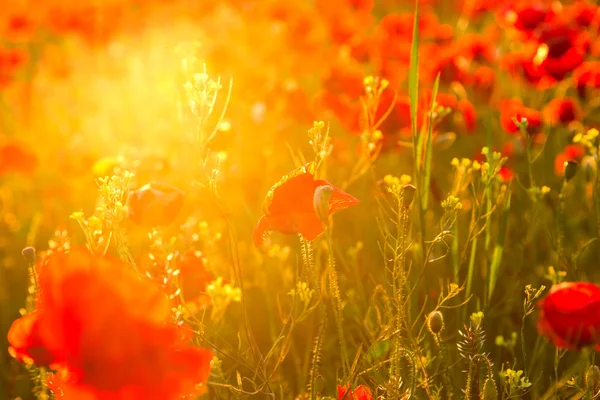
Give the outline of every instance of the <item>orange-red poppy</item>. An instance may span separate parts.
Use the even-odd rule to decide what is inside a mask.
[[[260,219],[254,231],[254,242],[257,247],[261,245],[267,232],[274,230],[284,234],[301,234],[306,240],[314,240],[324,231],[323,222],[315,209],[315,193],[319,187],[328,186],[332,188],[331,196],[328,202],[328,215],[359,203],[357,199],[326,181],[314,179],[314,164],[310,163],[293,171],[284,177],[269,190],[263,205],[264,214]]]
[[[195,391],[197,384],[205,383],[209,375],[212,353],[208,350],[188,345],[191,333],[184,327],[172,324],[169,301],[159,287],[135,274],[129,267],[117,259],[95,257],[83,248],[76,248],[68,253],[54,253],[38,264],[40,288],[36,311],[14,322],[8,334],[12,354],[21,359],[28,358],[41,365],[50,365],[58,371],[55,388],[64,399],[116,400],[129,399],[178,399]]]
[[[147,227],[154,227],[168,225],[174,221],[180,212],[183,205],[185,193],[177,187],[165,183],[155,182],[151,182],[130,193],[128,202],[129,218],[137,224]]]
[[[571,144],[566,146],[564,151],[558,154],[555,158],[554,168],[556,176],[564,176],[565,163],[571,161],[580,162],[586,154],[586,150],[584,146],[580,144]]]
[[[202,308],[210,305],[211,301],[210,297],[206,292],[206,288],[209,283],[215,279],[213,273],[206,268],[206,262],[201,252],[197,251],[189,251],[182,254],[178,257],[176,267],[180,270],[179,278],[183,296],[189,307],[192,305],[196,308]]]
[[[520,99],[511,99],[501,102],[500,107],[501,111],[500,122],[505,131],[510,134],[515,134],[519,132],[519,127],[515,124],[514,119],[518,121],[527,120],[527,131],[530,135],[537,133],[541,130],[542,123],[541,114],[539,111],[526,107],[522,103]]]
[[[563,124],[565,125],[573,121],[581,119],[582,111],[577,101],[573,98],[555,98],[548,103],[544,108],[542,112],[545,122],[552,125]]]
[[[373,398],[371,390],[367,387],[363,385],[360,385],[353,389],[351,389],[349,384],[343,386],[338,384],[337,391],[337,396],[338,400],[342,399],[347,400],[372,400]]]
[[[0,145],[0,176],[11,173],[19,173],[27,175],[32,174],[36,169],[38,165],[38,159],[35,153],[29,148],[23,144],[13,142],[4,145]]]
[[[538,305],[540,312],[538,323],[539,332],[549,338],[559,348],[577,349],[591,345],[598,346],[600,342],[600,288],[592,283],[582,282],[566,282],[552,287],[548,295]]]

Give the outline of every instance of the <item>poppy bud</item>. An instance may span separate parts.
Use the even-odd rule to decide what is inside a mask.
[[[566,161],[564,164],[564,177],[567,182],[569,181],[576,175],[578,163],[575,161]]]
[[[595,395],[600,389],[600,369],[597,365],[593,365],[588,368],[585,374],[584,379],[584,387],[590,394]]]
[[[173,186],[163,183],[153,182],[145,185],[129,193],[129,203],[127,209],[130,219],[140,225],[148,227],[164,226],[170,224],[177,216],[182,208],[185,192]]]
[[[497,400],[498,398],[498,391],[494,380],[490,377],[485,380],[483,387],[482,393],[482,397],[480,397],[484,400]]]
[[[317,215],[321,221],[326,221],[329,215],[329,201],[333,193],[333,188],[329,185],[324,185],[316,188],[314,195],[313,202],[313,206],[315,211]]]
[[[416,193],[416,187],[410,184],[405,184],[402,189],[402,193],[403,203],[405,208],[409,208],[413,201]]]
[[[444,330],[444,323],[443,314],[438,311],[434,311],[429,314],[427,321],[427,324],[428,328],[432,334],[436,335],[440,333]]]
[[[31,247],[27,247],[22,250],[22,254],[23,258],[27,261],[28,264],[34,264],[36,261],[36,252],[35,248]]]

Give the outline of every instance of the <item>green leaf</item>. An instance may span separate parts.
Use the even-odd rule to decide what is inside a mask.
[[[389,350],[390,346],[390,339],[387,340],[379,341],[372,344],[368,351],[366,355],[368,362],[372,362],[383,355],[383,354]]]

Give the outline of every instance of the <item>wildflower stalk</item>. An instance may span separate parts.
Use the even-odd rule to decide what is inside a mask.
[[[309,382],[308,386],[309,394],[311,400],[317,400],[317,394],[315,390],[317,375],[318,377],[318,371],[325,332],[325,328],[327,324],[327,318],[326,314],[323,314],[323,318],[321,323],[319,327],[318,333],[314,343],[312,354],[311,368],[309,374]]]
[[[499,232],[497,237],[490,266],[490,275],[489,279],[487,300],[490,301],[496,284],[503,255],[504,245],[508,222],[509,214],[511,203],[511,191],[510,187],[506,187],[505,194],[506,199],[504,208],[500,220]]]
[[[39,283],[36,268],[36,250],[32,247],[23,248],[22,254],[28,265],[29,284],[28,295],[26,305],[26,312],[31,313],[35,311],[35,298],[39,290]],[[27,368],[32,377],[34,384],[34,393],[38,400],[48,400],[50,397],[46,383],[47,378],[46,373],[46,369],[43,367],[38,367],[34,365],[27,365]]]
[[[441,362],[441,366],[443,370],[442,375],[442,383],[446,394],[445,398],[450,399],[453,397],[453,388],[451,378],[450,378],[448,358],[447,352],[445,346],[443,345],[441,337],[439,333],[433,333],[435,343],[438,348]]]
[[[559,229],[557,241],[557,251],[560,258],[563,254],[564,249],[565,227],[565,212],[566,206],[565,197],[565,193],[568,181],[564,180],[559,194],[559,202],[558,221],[558,225]]]
[[[395,327],[396,335],[392,363],[392,367],[390,373],[391,376],[400,377],[400,365],[402,349],[402,333],[406,316],[404,293],[406,282],[406,240],[408,233],[409,226],[408,209],[404,204],[404,189],[401,190],[398,202],[398,217],[397,226],[400,232],[399,246],[394,246],[393,282],[392,283],[394,294],[394,299],[396,304]]]
[[[330,294],[332,295],[334,315],[340,343],[340,347],[342,360],[343,374],[344,379],[348,379],[349,363],[349,358],[344,333],[342,310],[342,303],[339,290],[338,277],[335,268],[335,262],[333,254],[333,250],[331,236],[331,229],[326,229],[326,235],[328,247],[328,270],[330,290]]]

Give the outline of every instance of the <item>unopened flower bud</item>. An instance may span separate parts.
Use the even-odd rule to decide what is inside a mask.
[[[498,398],[498,392],[494,379],[490,377],[485,380],[483,387],[482,393],[482,397],[480,397],[484,400],[497,400]]]
[[[28,264],[34,264],[36,261],[36,252],[35,248],[31,247],[27,247],[22,250],[22,254],[23,258],[27,261]]]
[[[403,204],[405,208],[409,208],[413,201],[415,197],[416,191],[416,187],[411,184],[407,184],[402,187],[402,194]]]
[[[315,211],[317,215],[321,221],[326,221],[329,215],[329,201],[333,193],[333,187],[327,185],[319,186],[315,191],[313,202],[313,206]]]
[[[564,177],[567,182],[569,181],[576,175],[578,164],[576,161],[566,161],[564,164]]]
[[[438,311],[434,311],[429,314],[429,315],[427,319],[427,324],[428,328],[432,334],[436,335],[440,333],[444,330],[444,323],[443,314]]]

